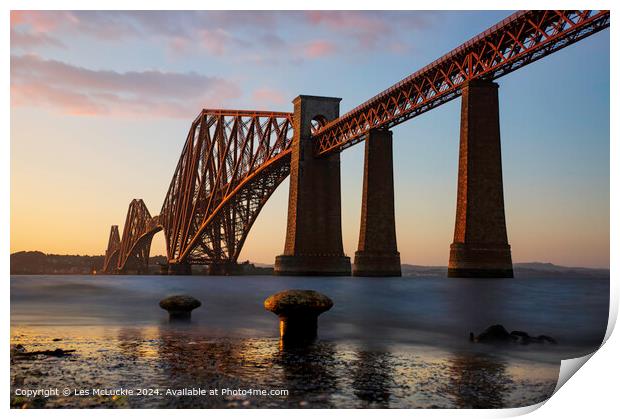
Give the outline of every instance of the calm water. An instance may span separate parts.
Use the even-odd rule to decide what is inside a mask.
[[[28,405],[32,407],[83,406],[136,407],[495,407],[522,406],[544,400],[554,389],[560,360],[593,351],[603,340],[608,317],[609,281],[592,279],[519,279],[493,280],[426,278],[361,279],[357,278],[110,276],[20,276],[11,278],[11,343],[21,343],[29,350],[56,348],[77,349],[75,357],[12,362],[12,389],[27,385],[59,385],[70,382],[75,386],[142,386],[148,383],[158,386],[247,386],[290,389],[291,394],[284,398],[239,398],[151,397],[119,399],[103,398],[51,398]],[[331,297],[336,305],[320,317],[318,343],[300,351],[279,347],[277,317],[263,309],[263,299],[276,292],[289,288],[314,289]],[[559,345],[514,345],[499,347],[469,343],[468,334],[500,322],[509,330],[523,330],[533,335],[546,334],[558,339]],[[167,314],[157,306],[160,298],[177,293],[189,294],[204,302],[193,314],[191,325],[177,328],[167,324]],[[12,405],[19,407],[23,400],[16,400]]]
[[[94,276],[20,276],[11,278],[11,324],[50,325],[157,324],[166,323],[167,313],[158,307],[159,300],[170,294],[187,293],[203,301],[203,306],[193,312],[193,323],[217,334],[257,337],[272,337],[277,326],[276,317],[263,309],[264,298],[285,288],[314,289],[331,297],[335,303],[333,309],[320,317],[320,335],[328,339],[378,340],[400,343],[426,343],[430,335],[453,342],[463,341],[471,330],[478,333],[491,324],[503,324],[508,330],[524,330],[533,335],[549,334],[567,346],[599,344],[604,336],[608,316],[609,280],[547,279],[519,279],[497,280],[428,278],[398,278],[394,279],[342,278],[250,277]]]

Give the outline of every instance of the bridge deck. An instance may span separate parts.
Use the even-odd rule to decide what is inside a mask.
[[[470,80],[482,78],[492,80],[505,75],[608,27],[610,19],[609,11],[544,11],[520,11],[507,18],[355,108],[319,129],[314,135],[316,155],[325,155],[342,150],[364,140],[369,131],[374,128],[390,128],[460,96],[462,85]]]

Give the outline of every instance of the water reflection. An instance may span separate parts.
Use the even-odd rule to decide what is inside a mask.
[[[159,329],[158,347],[157,345],[160,380],[168,389],[182,390],[188,388],[218,389],[225,388],[236,388],[241,386],[241,380],[221,370],[222,361],[235,362],[235,355],[241,349],[237,349],[225,340],[212,341],[193,335],[188,327],[178,326],[174,328],[164,327]],[[211,407],[225,408],[231,400],[220,397],[206,397],[198,395],[191,395],[179,397],[162,397],[162,407],[192,407],[196,408]]]
[[[261,399],[242,397],[205,397],[161,398],[161,406],[190,407],[316,407],[326,408],[359,407],[382,408],[399,406],[403,399],[414,399],[423,405],[427,403],[464,408],[500,408],[506,406],[511,382],[504,362],[489,356],[471,353],[459,353],[437,358],[427,353],[423,356],[396,354],[385,348],[369,348],[347,349],[329,341],[319,340],[305,346],[286,346],[278,339],[235,339],[207,338],[188,327],[161,326],[155,339],[148,339],[150,334],[133,329],[121,329],[118,334],[119,348],[128,359],[139,360],[150,356],[158,366],[159,382],[170,388],[200,387],[220,389],[224,388],[289,389],[289,396],[278,399]],[[350,398],[333,397],[339,394],[350,394]]]
[[[390,390],[393,383],[392,373],[394,369],[393,362],[390,354],[386,352],[366,351],[361,351],[357,353],[357,358],[353,363],[353,379],[352,384],[355,395],[367,405],[363,407],[383,408],[388,407],[391,393]]]
[[[278,339],[206,339],[182,329],[163,327],[160,330],[158,351],[161,370],[169,387],[176,387],[194,386],[206,388],[257,389],[289,389],[289,396],[285,398],[258,399],[250,397],[226,397],[212,398],[209,403],[229,407],[249,407],[260,404],[261,407],[281,407],[285,406],[296,407],[318,403],[322,407],[333,407],[329,399],[337,389],[336,372],[336,352],[333,344],[326,342],[318,342],[305,347],[281,347]],[[205,398],[197,397],[188,397],[181,402],[201,406],[206,403]]]
[[[322,341],[317,341],[307,346],[280,346],[280,350],[272,358],[273,366],[282,370],[282,386],[289,389],[291,401],[297,402],[302,406],[307,404],[314,407],[321,407],[325,408],[334,407],[331,397],[338,389],[337,371],[339,367],[339,363],[336,358],[336,348],[332,342]]]
[[[117,335],[118,345],[123,354],[130,360],[135,362],[139,358],[141,357],[142,353],[141,347],[143,346],[143,330],[132,328],[120,328]]]
[[[506,365],[500,361],[488,356],[460,353],[447,360],[447,364],[450,379],[445,391],[454,399],[455,408],[502,408],[506,406],[505,401],[509,391],[509,386],[512,382],[506,372]]]
[[[45,407],[55,407],[226,408],[230,407],[291,408],[301,407],[340,408],[401,408],[424,407],[493,408],[526,406],[542,401],[552,393],[556,383],[559,365],[544,364],[487,353],[452,352],[421,346],[377,346],[320,340],[309,346],[301,348],[280,347],[278,337],[243,339],[210,336],[207,329],[163,326],[150,328],[128,327],[115,329],[75,328],[12,328],[11,344],[23,344],[29,350],[48,349],[56,345],[77,350],[74,355],[64,358],[17,358],[11,364],[11,387],[25,384],[40,388],[70,386],[77,388],[134,388],[151,387],[182,389],[199,387],[207,389],[287,389],[291,393],[286,397],[247,397],[162,396],[123,398],[59,398],[47,400]]]

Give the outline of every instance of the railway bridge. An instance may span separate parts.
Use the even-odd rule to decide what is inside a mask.
[[[121,238],[117,225],[111,227],[103,271],[107,273],[147,272],[152,237],[161,230],[165,234],[169,274],[190,274],[192,265],[208,265],[212,274],[227,274],[233,269],[252,226],[264,205],[278,186],[290,175],[287,229],[283,254],[275,258],[275,273],[282,275],[324,275],[397,276],[401,274],[399,253],[396,242],[391,128],[461,96],[461,120],[456,217],[453,242],[450,246],[448,277],[513,277],[511,251],[506,231],[502,174],[499,111],[499,78],[609,27],[610,11],[571,10],[566,11],[519,11],[343,115],[339,113],[340,98],[301,95],[294,99],[292,113],[256,111],[203,109],[192,123],[159,215],[151,216],[143,201],[136,198],[130,203]],[[341,215],[340,152],[363,140],[365,144],[363,191],[359,243],[353,263],[343,252]]]

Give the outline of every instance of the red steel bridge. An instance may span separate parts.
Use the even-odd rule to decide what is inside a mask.
[[[478,120],[477,109],[492,115],[497,105],[481,86],[478,82],[489,83],[610,26],[610,11],[569,10],[565,11],[519,11],[338,118],[338,99],[301,96],[295,100],[295,111],[291,113],[255,111],[204,109],[193,122],[159,214],[152,217],[142,200],[136,198],[130,203],[121,238],[117,225],[111,228],[103,270],[107,273],[143,272],[147,271],[151,239],[161,230],[164,234],[171,273],[188,273],[195,264],[212,266],[215,272],[226,272],[216,268],[235,265],[250,229],[267,200],[284,179],[291,174],[291,186],[285,252],[276,263],[276,272],[298,274],[346,274],[347,257],[342,253],[340,215],[339,153],[346,148],[375,136],[382,139],[389,132],[389,154],[391,150],[390,128],[463,95],[458,203],[455,239],[451,252],[451,265],[472,264],[484,269],[488,261],[482,253],[489,251],[488,243],[505,242],[505,228],[499,154],[499,127],[496,132],[499,167],[499,201],[495,204],[479,200],[473,192],[477,166],[468,159],[476,159],[476,141],[470,132]],[[393,183],[383,184],[372,174],[380,159],[367,140],[365,177],[359,257],[362,264],[372,228],[393,231],[393,202],[373,204],[373,188],[393,188]],[[482,215],[495,214],[495,209],[501,209],[497,228],[492,225],[475,226],[471,219],[472,203],[485,208]],[[504,221],[504,237],[483,241],[489,230],[500,229]],[[376,256],[396,255],[395,237],[387,252],[375,249]],[[317,261],[332,266],[315,271],[306,266]],[[466,231],[476,231],[482,234],[468,245]],[[391,175],[391,154],[384,162],[383,173]],[[387,274],[371,263],[363,271]],[[327,182],[321,182],[319,172],[329,174]],[[486,173],[487,178],[498,175]]]

